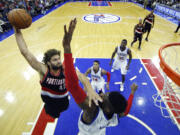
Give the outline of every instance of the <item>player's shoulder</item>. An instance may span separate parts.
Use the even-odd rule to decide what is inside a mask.
[[[43,72],[38,72],[38,73],[40,77],[41,82],[47,75],[48,75],[49,69],[45,64],[46,69],[45,67]]]

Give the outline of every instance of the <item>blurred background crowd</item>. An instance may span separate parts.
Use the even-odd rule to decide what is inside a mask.
[[[45,14],[48,10],[54,6],[59,5],[57,4],[62,3],[66,1],[64,0],[0,0],[0,34],[1,34],[10,30],[12,27],[9,23],[7,17],[7,13],[11,10],[15,8],[22,8],[26,9],[29,14],[31,14],[32,17],[36,16],[40,14]],[[151,7],[155,7],[156,3],[158,3],[166,5],[171,7],[172,8],[179,9],[180,11],[180,0],[133,0],[141,4],[147,3],[147,6]],[[79,0],[82,1],[92,1],[90,0]],[[125,1],[127,0],[123,0]]]
[[[60,3],[64,2],[64,0],[0,0],[0,34],[1,34],[10,30],[12,27],[8,21],[7,17],[7,13],[11,10],[15,8],[21,8],[26,9],[26,10],[32,17],[36,16],[40,14],[45,14],[48,10],[54,6],[58,5]]]

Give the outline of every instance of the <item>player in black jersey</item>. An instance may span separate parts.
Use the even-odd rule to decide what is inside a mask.
[[[138,38],[139,42],[139,47],[138,48],[140,51],[141,47],[142,38],[144,27],[142,23],[142,19],[139,19],[139,22],[136,26],[135,24],[134,31],[134,39],[131,44],[132,47],[134,42],[135,43],[137,40]]]
[[[145,17],[144,22],[143,20],[144,30],[145,34],[147,31],[147,35],[145,39],[147,41],[148,41],[148,37],[151,30],[151,28],[155,27],[154,26],[154,23],[155,17],[153,13],[155,12],[153,11],[151,11],[151,13]]]
[[[49,50],[44,54],[43,63],[38,61],[34,55],[28,50],[26,43],[20,30],[14,27],[16,40],[18,46],[21,53],[33,69],[34,69],[38,72],[40,76],[41,92],[41,97],[44,103],[45,103],[44,107],[47,114],[54,118],[58,118],[59,117],[61,112],[65,111],[68,107],[69,105],[68,92],[65,85],[67,82],[65,84],[65,80],[64,69],[62,65],[60,56],[60,51],[59,51],[55,49],[51,49]],[[86,77],[86,76],[77,71],[77,73],[79,80],[83,83],[81,84],[86,85],[89,81]],[[89,86],[84,86],[93,91],[93,88]],[[71,27],[73,26],[68,26]]]

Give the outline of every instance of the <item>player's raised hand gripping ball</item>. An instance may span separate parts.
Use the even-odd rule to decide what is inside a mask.
[[[10,11],[7,16],[9,21],[11,24],[12,25],[17,28],[19,29],[23,29],[27,28],[31,25],[32,21],[32,19],[30,15],[25,11],[27,10],[21,9],[14,9]]]

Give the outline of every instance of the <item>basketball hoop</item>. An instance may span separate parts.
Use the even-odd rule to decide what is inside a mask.
[[[160,68],[161,66],[162,71],[161,71],[164,78],[163,88],[156,94],[155,93],[152,97],[154,101],[155,106],[160,108],[161,112],[163,117],[167,118],[171,118],[173,122],[177,124],[178,125],[180,125],[180,54],[178,54],[180,51],[180,43],[173,43],[169,44],[162,46],[159,50]]]

